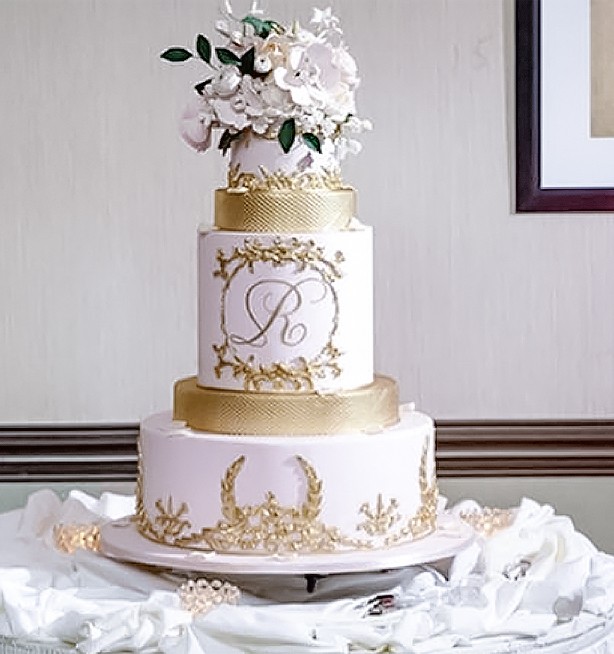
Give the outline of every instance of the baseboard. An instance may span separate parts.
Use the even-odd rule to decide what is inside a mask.
[[[614,476],[614,420],[588,420],[554,420],[519,421],[515,420],[437,421],[437,465],[439,477],[564,476]],[[138,425],[134,424],[102,425],[24,425],[0,426],[0,482],[109,481],[130,481],[136,478]]]

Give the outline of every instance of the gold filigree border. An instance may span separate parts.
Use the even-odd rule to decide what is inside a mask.
[[[270,171],[264,166],[259,166],[260,175],[240,171],[240,165],[236,164],[228,169],[228,188],[247,191],[306,190],[322,189],[339,190],[344,188],[339,169],[322,171],[317,173],[310,171],[297,171],[290,173],[279,171],[274,172]]]
[[[337,250],[332,260],[327,259],[323,247],[318,246],[313,240],[303,241],[294,237],[285,241],[278,237],[267,246],[257,239],[246,238],[242,247],[234,247],[229,256],[220,248],[216,255],[217,268],[213,271],[213,275],[223,280],[220,311],[223,342],[212,346],[217,356],[214,372],[217,378],[221,377],[224,369],[229,368],[235,379],[243,379],[245,391],[273,390],[314,391],[315,380],[330,375],[337,378],[341,373],[339,362],[341,351],[332,343],[338,327],[339,315],[339,304],[334,282],[342,276],[340,265],[344,260],[343,254]],[[309,270],[317,272],[332,295],[334,307],[332,326],[326,343],[314,358],[297,357],[293,362],[277,362],[267,365],[254,363],[253,355],[243,359],[232,345],[226,326],[226,297],[232,282],[239,271],[246,269],[253,274],[255,263],[265,263],[277,268],[282,266],[293,265],[297,274]]]
[[[300,506],[282,506],[272,492],[268,491],[262,504],[238,506],[234,485],[247,459],[241,455],[231,463],[222,479],[220,496],[222,519],[212,527],[206,527],[197,532],[190,532],[191,524],[185,517],[189,511],[184,501],[177,507],[170,496],[166,502],[159,500],[155,502],[156,514],[152,522],[144,508],[142,473],[140,466],[137,488],[137,524],[140,532],[151,540],[184,548],[213,550],[223,552],[248,552],[257,554],[320,553],[389,547],[423,537],[433,532],[436,526],[438,491],[435,474],[428,475],[429,440],[427,436],[423,447],[419,473],[421,504],[415,515],[403,518],[398,512],[399,504],[395,498],[385,503],[380,493],[375,501],[375,508],[371,509],[369,503],[363,503],[356,513],[367,518],[358,523],[356,529],[367,534],[368,538],[358,538],[343,534],[339,528],[325,525],[320,519],[323,499],[323,485],[314,468],[307,460],[299,455],[295,457],[306,481],[305,499]]]

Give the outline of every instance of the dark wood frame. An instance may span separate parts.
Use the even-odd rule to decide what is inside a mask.
[[[516,212],[561,212],[614,211],[614,188],[540,188],[540,165],[541,161],[540,132],[541,103],[540,96],[540,52],[541,0],[516,0],[515,27],[516,57]]]
[[[614,420],[588,420],[566,421],[529,421],[501,420],[461,421],[437,420],[437,473],[441,477],[582,476],[614,476]],[[98,482],[135,481],[137,471],[137,448],[138,424],[94,425],[0,426],[0,482]]]

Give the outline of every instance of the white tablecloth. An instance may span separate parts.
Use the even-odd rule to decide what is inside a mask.
[[[606,654],[614,651],[614,557],[598,552],[589,540],[574,530],[572,521],[528,499],[517,508],[512,524],[488,537],[478,534],[475,542],[454,558],[444,576],[434,566],[416,566],[389,574],[385,594],[392,596],[394,609],[375,616],[372,609],[382,591],[382,576],[331,576],[320,580],[314,594],[302,597],[313,601],[292,603],[268,600],[261,595],[296,597],[295,579],[281,580],[276,590],[264,580],[250,585],[251,593],[243,593],[239,606],[222,605],[206,614],[194,616],[182,607],[177,590],[182,578],[116,562],[89,550],[63,553],[54,546],[53,527],[59,523],[88,523],[117,518],[133,513],[135,499],[106,493],[98,500],[75,490],[64,503],[51,490],[33,493],[24,509],[0,515],[0,636],[5,644],[33,641],[53,645],[72,645],[84,653],[148,651],[175,654],[272,654],[374,652],[478,652],[482,653],[527,652]],[[451,510],[480,509],[476,503],[465,502]]]

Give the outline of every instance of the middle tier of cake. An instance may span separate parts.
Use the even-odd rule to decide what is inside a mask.
[[[212,389],[275,393],[331,393],[368,386],[373,382],[372,229],[354,221],[349,229],[319,233],[273,234],[201,229],[199,235],[199,328],[198,332],[199,352],[198,385]]]

